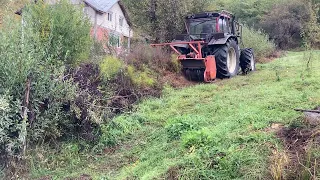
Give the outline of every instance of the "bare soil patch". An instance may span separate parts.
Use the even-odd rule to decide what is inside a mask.
[[[181,73],[175,73],[168,71],[163,73],[162,82],[162,83],[166,83],[173,87],[174,88],[182,88],[192,86],[198,84],[199,84],[199,82],[195,82],[187,80]]]
[[[304,125],[296,127],[285,127],[280,124],[274,124],[266,131],[275,132],[284,144],[285,150],[281,152],[275,152],[272,159],[271,172],[275,180],[276,179],[312,179],[316,178],[317,170],[320,167],[317,163],[318,159],[312,155],[311,151],[316,147],[320,147],[320,128],[319,123],[314,123],[319,121],[319,113],[305,112],[303,120]],[[319,110],[320,108],[318,107],[313,110]]]
[[[264,64],[271,62],[276,59],[279,58],[283,57],[287,54],[283,51],[276,51],[274,52],[270,55],[270,56],[258,59],[257,58],[257,62]]]
[[[167,175],[165,179],[170,180],[178,180],[180,177],[180,167],[174,167],[170,168],[167,172]]]

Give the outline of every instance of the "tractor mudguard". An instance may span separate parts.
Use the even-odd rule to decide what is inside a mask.
[[[224,37],[222,38],[217,39],[213,39],[207,44],[210,45],[222,45],[227,43],[228,39],[232,38],[236,39],[237,43],[238,42],[238,38],[236,36],[232,35],[224,35]]]
[[[186,49],[190,47],[189,46],[188,44],[174,44],[173,46],[175,47],[186,48]],[[184,42],[186,41],[177,40],[173,40],[172,43],[175,43]]]

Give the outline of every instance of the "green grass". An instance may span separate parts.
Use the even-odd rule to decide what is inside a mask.
[[[320,70],[320,51],[314,51],[311,69],[306,70],[307,53],[301,52],[290,52],[284,57],[267,64],[257,64],[257,71],[247,76],[240,76],[210,84],[203,84],[179,90],[167,88],[162,98],[154,99],[148,99],[138,105],[135,112],[115,118],[112,126],[106,126],[100,145],[95,148],[99,150],[110,142],[116,142],[120,144],[114,153],[81,152],[77,149],[79,145],[67,144],[62,147],[62,152],[51,150],[40,150],[32,151],[31,177],[35,178],[48,175],[56,179],[62,179],[66,177],[78,177],[83,174],[89,174],[95,179],[166,179],[177,176],[181,179],[270,179],[269,166],[269,159],[272,148],[282,149],[281,143],[274,134],[265,130],[274,122],[288,126],[298,120],[301,114],[292,109],[297,108],[313,108],[320,104]]]

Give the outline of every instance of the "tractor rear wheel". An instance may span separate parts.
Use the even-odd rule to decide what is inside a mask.
[[[217,69],[217,77],[222,79],[225,78],[229,78],[237,75],[239,71],[239,58],[240,54],[239,51],[239,47],[236,41],[232,39],[231,39],[224,45],[219,46],[214,49],[214,53],[213,53],[215,57]]]
[[[255,71],[255,63],[253,49],[251,48],[241,49],[240,62],[241,69],[243,73],[243,74],[247,74],[251,71]]]

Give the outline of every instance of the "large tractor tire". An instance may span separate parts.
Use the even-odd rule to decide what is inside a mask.
[[[215,57],[217,70],[217,78],[223,79],[226,78],[230,78],[237,75],[239,71],[239,62],[240,50],[238,45],[236,41],[232,39],[231,39],[224,45],[220,45],[222,46],[215,47],[214,53],[213,53]]]
[[[240,61],[240,66],[243,73],[243,74],[247,74],[252,71],[255,71],[255,66],[254,53],[252,48],[245,48],[247,49],[243,49],[241,50]]]

